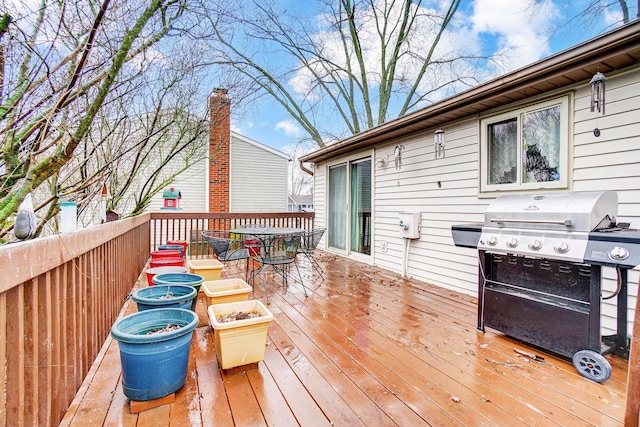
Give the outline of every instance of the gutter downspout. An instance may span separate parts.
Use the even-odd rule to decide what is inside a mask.
[[[307,168],[303,165],[303,161],[299,160],[299,166],[302,171],[312,176],[314,176],[314,172]]]

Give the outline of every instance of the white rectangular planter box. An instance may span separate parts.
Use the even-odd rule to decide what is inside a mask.
[[[215,350],[222,369],[228,369],[264,360],[267,334],[269,324],[273,319],[273,315],[259,300],[250,300],[248,301],[209,305],[208,312],[209,320],[215,334]],[[221,323],[217,321],[217,317],[235,312],[249,312],[256,311],[260,313],[260,317]]]

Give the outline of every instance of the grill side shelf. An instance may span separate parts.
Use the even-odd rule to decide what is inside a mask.
[[[480,238],[482,231],[483,224],[479,223],[475,223],[469,224],[454,225],[451,227],[453,240],[455,245],[459,247],[465,247],[470,248],[477,249]]]
[[[640,231],[622,231],[596,232],[592,232],[588,234],[588,241],[585,254],[585,263],[629,269],[634,268],[640,264]],[[628,257],[622,259],[612,256],[612,252],[615,248],[619,248],[623,249],[628,253]]]

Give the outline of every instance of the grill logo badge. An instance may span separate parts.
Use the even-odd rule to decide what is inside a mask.
[[[540,208],[535,205],[530,205],[524,208],[525,211],[535,211],[540,210],[538,209]]]

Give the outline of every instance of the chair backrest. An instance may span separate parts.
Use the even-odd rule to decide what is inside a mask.
[[[306,252],[311,252],[316,249],[326,229],[324,228],[314,229],[314,230],[303,233],[302,236],[301,250],[308,251]]]
[[[260,258],[262,262],[269,264],[273,263],[282,264],[294,262],[297,253],[301,243],[301,235],[296,234],[294,235],[282,235],[262,236],[263,247]]]
[[[243,240],[230,238],[231,234],[226,231],[204,231],[202,234],[204,238],[212,249],[220,261],[227,261],[241,259],[249,257],[248,251],[244,248],[244,244]]]

